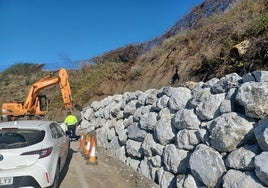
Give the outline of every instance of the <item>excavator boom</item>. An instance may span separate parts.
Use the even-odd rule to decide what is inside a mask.
[[[33,84],[32,85],[29,90],[26,98],[24,102],[23,103],[19,102],[5,103],[2,104],[2,115],[11,116],[11,117],[34,116],[44,115],[49,111],[42,106],[46,105],[46,97],[43,95],[39,95],[39,94],[41,90],[53,85],[58,84],[60,88],[64,104],[65,109],[72,109],[73,105],[72,97],[71,94],[71,90],[69,82],[69,78],[67,72],[64,68],[61,68],[58,72],[57,76],[53,75],[49,75],[39,80]]]
[[[72,99],[71,90],[69,82],[69,78],[66,70],[64,69],[60,69],[59,73],[59,77],[60,79],[59,84],[61,91],[62,96],[64,103],[65,109],[72,109],[73,107],[73,103]]]

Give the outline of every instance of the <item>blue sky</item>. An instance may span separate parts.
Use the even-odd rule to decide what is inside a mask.
[[[46,64],[45,68],[49,70],[54,70],[61,67],[70,68],[74,68],[79,61],[86,60],[104,53],[129,44],[141,43],[147,41],[163,34],[175,24],[179,19],[190,11],[193,7],[201,4],[205,0],[0,0],[0,72],[13,64],[20,63],[31,63]]]

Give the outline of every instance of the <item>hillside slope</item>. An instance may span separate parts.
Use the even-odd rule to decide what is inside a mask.
[[[231,9],[222,14],[215,14],[207,18],[204,18],[198,21],[195,27],[190,30],[184,31],[166,39],[160,44],[151,50],[141,55],[135,56],[138,52],[139,45],[130,45],[124,48],[118,49],[103,55],[101,61],[97,62],[97,66],[104,66],[108,64],[114,70],[110,70],[93,89],[88,91],[86,100],[88,104],[98,97],[102,97],[116,93],[123,93],[128,91],[143,90],[150,88],[160,88],[167,85],[177,86],[188,81],[205,81],[214,77],[219,77],[232,72],[236,72],[240,75],[258,69],[263,69],[267,70],[268,66],[268,38],[267,34],[268,26],[267,1],[263,0],[241,0],[235,2]],[[118,62],[112,62],[112,58],[108,61],[110,57],[127,57]],[[239,47],[234,46],[245,43],[244,48],[246,51],[241,52]],[[92,65],[85,66],[85,70],[93,68]]]

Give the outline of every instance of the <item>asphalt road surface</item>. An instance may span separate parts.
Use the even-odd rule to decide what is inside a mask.
[[[82,154],[79,150],[79,141],[75,142],[71,142],[70,150],[68,158],[66,164],[61,173],[61,178],[60,188],[123,188],[158,188],[159,186],[153,182],[153,181],[142,176],[132,168],[127,166],[122,162],[118,160],[113,157],[106,151],[100,148],[96,147],[96,154],[98,165],[88,164],[87,165],[88,159],[84,158]]]

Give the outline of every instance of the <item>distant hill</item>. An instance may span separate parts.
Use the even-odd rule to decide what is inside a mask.
[[[172,27],[161,36],[151,40],[140,44],[130,44],[124,47],[112,50],[99,56],[82,62],[82,68],[78,70],[69,70],[74,101],[84,107],[90,105],[92,101],[102,99],[109,95],[120,94],[137,90],[144,91],[151,88],[159,89],[164,86],[181,86],[190,81],[206,81],[215,77],[222,77],[227,74],[235,72],[241,75],[256,70],[268,70],[268,0],[207,0],[199,6],[195,7]],[[17,98],[23,99],[30,84],[43,75],[49,72],[37,70],[29,74],[1,73],[1,102],[6,102],[10,99]],[[56,87],[53,87],[45,92],[51,97],[52,104],[49,116],[51,119],[62,120],[64,115],[64,110],[61,108],[63,104],[61,99],[60,92]]]

